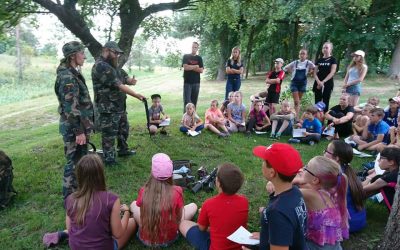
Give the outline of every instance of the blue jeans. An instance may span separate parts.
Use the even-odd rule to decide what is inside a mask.
[[[235,91],[239,91],[239,90],[241,86],[241,81],[240,77],[236,78],[230,78],[228,77],[226,84],[225,100],[228,100],[228,96],[229,92]]]
[[[201,231],[197,225],[192,227],[187,231],[186,238],[190,244],[198,250],[208,250],[210,246],[211,243],[210,238],[210,233],[206,231]]]
[[[203,124],[199,126],[194,130],[197,132],[202,131],[200,130],[204,129],[204,124]],[[188,128],[184,127],[186,126],[181,126],[180,129],[180,131],[185,133],[188,132]]]

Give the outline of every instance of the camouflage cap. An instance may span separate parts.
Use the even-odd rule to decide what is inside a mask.
[[[82,51],[86,48],[80,42],[74,41],[70,41],[72,42],[69,42],[64,45],[63,44],[62,51],[65,58],[69,56],[74,53],[81,51]]]
[[[104,48],[108,48],[114,50],[119,53],[124,53],[123,50],[120,49],[118,45],[115,41],[108,41],[104,46]]]

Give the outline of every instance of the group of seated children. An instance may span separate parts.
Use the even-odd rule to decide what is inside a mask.
[[[95,154],[85,155],[77,164],[78,191],[66,198],[66,230],[45,235],[42,240],[46,246],[54,245],[69,237],[70,249],[122,249],[136,235],[141,244],[153,248],[171,246],[179,237],[179,231],[195,249],[247,249],[247,245],[243,246],[226,238],[241,227],[247,228],[249,202],[245,196],[238,193],[245,179],[239,167],[229,163],[221,164],[218,168],[216,179],[217,195],[205,200],[199,212],[197,223],[191,220],[198,211],[196,203],[184,204],[184,196],[182,188],[173,184],[173,164],[169,156],[163,153],[157,153],[152,157],[151,172],[149,179],[139,190],[136,200],[131,203],[130,207],[121,203],[117,195],[107,191],[104,174],[104,167],[100,157]],[[349,173],[351,156],[347,155],[339,141],[330,144],[325,152],[325,156],[315,156],[304,167],[299,152],[288,144],[275,143],[267,147],[259,145],[253,149],[253,154],[262,160],[262,175],[273,187],[267,206],[260,209],[261,232],[252,233],[251,239],[259,239],[259,249],[267,249],[279,246],[294,249],[340,249],[341,241],[349,237],[349,221],[351,231],[352,219],[356,231],[364,227],[366,223],[362,216],[365,212],[363,203],[352,190],[358,185],[347,185],[347,179],[342,173]],[[350,203],[361,213],[361,218],[347,216]],[[387,157],[388,165],[392,169],[393,161],[388,155],[382,154]],[[353,197],[351,202],[346,203],[346,197]]]

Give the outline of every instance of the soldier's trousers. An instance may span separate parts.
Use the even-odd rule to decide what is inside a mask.
[[[116,155],[116,151],[114,146],[115,142],[115,139],[117,139],[117,146],[119,151],[128,151],[128,146],[127,141],[129,134],[129,124],[127,118],[127,113],[113,113],[112,114],[106,113],[101,113],[99,117],[100,128],[102,135],[102,146],[105,163],[115,161]]]
[[[75,171],[75,167],[77,163],[83,156],[87,154],[88,150],[87,144],[83,145],[76,144],[75,140],[71,141],[70,142],[71,138],[66,139],[65,137],[63,138],[64,144],[64,151],[67,162],[64,167],[63,186],[63,195],[64,199],[70,194],[76,191],[77,187],[77,183]]]

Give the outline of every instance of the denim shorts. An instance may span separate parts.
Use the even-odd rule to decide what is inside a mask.
[[[357,85],[352,85],[348,87],[347,87],[345,92],[349,94],[349,95],[356,96],[354,95],[360,96],[361,90],[361,85],[359,84],[355,84]]]
[[[178,240],[179,236],[179,232],[177,232],[177,236],[173,239],[167,242],[159,244],[150,244],[147,242],[141,239],[140,234],[140,229],[138,229],[137,233],[137,237],[142,244],[148,247],[155,248],[163,248],[168,247],[174,243],[174,242]]]
[[[208,250],[210,246],[211,241],[210,240],[210,233],[206,231],[201,231],[197,225],[192,227],[187,231],[186,238],[189,243],[198,250]]]
[[[306,81],[302,83],[296,83],[292,81],[290,85],[290,89],[292,93],[294,92],[298,92],[305,93],[306,91],[307,83]]]

